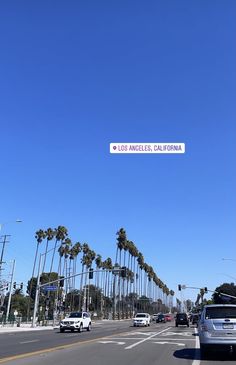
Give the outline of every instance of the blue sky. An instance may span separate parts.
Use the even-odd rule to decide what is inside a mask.
[[[235,145],[236,51],[235,43],[236,25],[235,18],[236,4],[234,0],[171,0],[59,1],[14,1],[1,3],[0,40],[1,55],[0,61],[1,189],[1,207],[0,222],[4,223],[1,234],[12,234],[6,252],[6,260],[16,258],[16,280],[26,282],[31,275],[35,245],[34,232],[40,228],[56,227],[61,224],[67,227],[73,241],[86,242],[105,259],[108,255],[115,258],[116,231],[122,226],[126,229],[128,238],[133,241],[162,280],[175,292],[179,283],[200,287],[206,286],[213,289],[224,281],[233,281],[225,275],[236,277],[235,262],[221,260],[222,256],[236,259],[235,247],[236,231],[236,149]],[[109,155],[110,142],[182,142],[186,144],[186,155]],[[196,299],[197,293],[186,289],[184,297]],[[20,217],[24,223],[17,225],[11,222]]]

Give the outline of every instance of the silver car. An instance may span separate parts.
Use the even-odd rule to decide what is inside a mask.
[[[205,305],[201,314],[198,326],[199,337],[200,343],[201,353],[203,356],[207,354],[208,350],[214,347],[214,349],[220,348],[223,349],[236,350],[236,305],[230,304],[213,304],[211,305]]]

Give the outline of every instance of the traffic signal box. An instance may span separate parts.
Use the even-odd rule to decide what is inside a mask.
[[[93,270],[91,267],[89,270],[89,279],[93,279]]]
[[[123,266],[121,269],[121,277],[126,278],[127,276],[127,267]]]

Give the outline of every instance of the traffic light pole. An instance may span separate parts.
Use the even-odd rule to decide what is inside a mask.
[[[205,293],[209,292],[218,294],[219,295],[225,296],[231,298],[236,299],[236,296],[231,295],[221,292],[213,290],[208,289],[207,287],[203,288],[187,286],[185,285],[180,285],[179,283],[178,288],[178,290],[181,291],[181,289],[193,289],[204,290]]]
[[[15,260],[13,260],[13,264],[12,268],[11,279],[9,291],[9,295],[7,308],[6,317],[6,321],[8,321],[9,314],[10,310],[11,303],[12,293],[13,280],[15,268]]]
[[[52,284],[57,283],[61,281],[61,278],[42,284],[40,284],[40,274],[42,258],[43,254],[40,255],[39,263],[37,281],[36,292],[34,306],[33,317],[32,322],[32,326],[30,327],[36,327],[36,317],[38,309],[39,293],[41,288],[45,287]],[[64,277],[64,280],[68,280],[68,279],[83,275],[87,275],[87,274],[91,273],[91,271],[87,271],[85,272],[76,274],[67,276],[68,277]],[[119,272],[122,272],[126,270],[122,269],[118,269],[116,274],[112,273],[115,275]],[[93,273],[99,272],[103,272],[103,270],[93,270]],[[115,306],[116,306],[116,301],[114,302]]]

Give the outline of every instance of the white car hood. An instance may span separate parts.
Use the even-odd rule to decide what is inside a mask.
[[[65,318],[65,319],[61,321],[63,322],[77,322],[81,320],[81,318]]]

